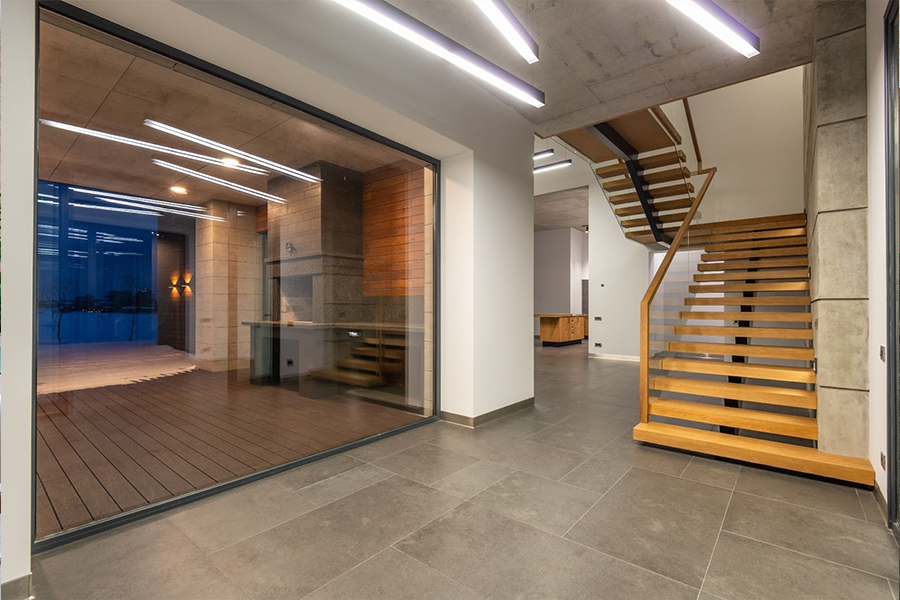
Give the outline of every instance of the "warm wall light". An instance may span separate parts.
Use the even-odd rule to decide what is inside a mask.
[[[159,166],[193,177],[228,188],[249,195],[262,199],[278,203],[286,203],[286,200],[280,197],[209,175],[157,159],[153,159],[152,163]]]
[[[545,97],[543,92],[519,79],[478,55],[383,0],[333,0],[336,2],[382,27],[456,66],[466,72],[526,103],[538,108],[544,106]]]
[[[180,195],[182,195],[187,194],[187,190],[185,187],[181,186],[171,186],[170,189],[173,193]]]
[[[530,64],[538,62],[539,58],[539,48],[536,42],[518,20],[503,0],[473,0],[476,4],[519,54]]]
[[[551,156],[555,154],[555,150],[553,148],[550,148],[534,153],[534,161]]]
[[[746,57],[750,58],[760,53],[760,47],[759,38],[751,31],[711,0],[667,0],[670,4]]]
[[[567,159],[552,163],[533,168],[535,174],[539,173],[558,169],[566,167],[572,165],[572,159]]]

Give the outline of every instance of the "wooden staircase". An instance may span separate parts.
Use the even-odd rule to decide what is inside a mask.
[[[335,360],[335,368],[314,370],[310,372],[310,377],[358,387],[371,388],[385,385],[389,374],[403,372],[406,355],[406,337],[401,335],[382,334],[371,337],[360,338],[361,345],[354,347],[351,351],[351,357]]]
[[[790,215],[690,226],[695,206],[680,229],[642,303],[641,394],[641,422],[633,429],[634,440],[867,485],[874,485],[874,472],[868,460],[818,451],[817,404],[811,322],[805,215]],[[657,356],[650,357],[650,306],[679,246],[690,230],[692,246],[703,245],[699,263],[687,290],[690,295],[684,299],[685,310],[678,312],[678,325],[652,323],[652,328],[667,337],[652,344],[661,350]],[[693,310],[689,307],[723,307],[722,311]]]

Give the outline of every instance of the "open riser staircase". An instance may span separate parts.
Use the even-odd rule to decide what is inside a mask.
[[[632,432],[635,440],[873,486],[874,472],[868,460],[818,451],[817,404],[805,214],[795,214],[690,226],[691,214],[677,236],[642,303],[641,421]],[[665,287],[661,285],[679,250],[693,249],[699,260],[686,262],[692,269],[675,269]]]

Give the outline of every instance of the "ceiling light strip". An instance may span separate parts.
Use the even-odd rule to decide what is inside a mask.
[[[159,207],[154,208],[154,210],[164,213],[174,214],[193,218],[213,221],[224,222],[224,218],[215,216]],[[143,208],[150,208],[143,204],[106,197],[96,196],[95,199],[100,201],[132,207]]]
[[[537,43],[518,20],[503,0],[474,0],[475,3],[513,47],[529,64],[537,63],[539,59],[539,48]]]
[[[59,129],[79,134],[140,148],[202,162],[222,167],[259,175],[264,175],[269,173],[261,168],[245,165],[225,159],[221,159],[148,142],[64,123],[44,119],[40,119],[40,123]]]
[[[750,58],[760,53],[760,42],[758,37],[750,30],[711,0],[666,0],[674,7],[746,57]]]
[[[76,203],[69,202],[71,203],[67,204],[71,207],[91,209],[138,214],[142,215],[159,217],[163,216],[161,213],[153,211],[136,210],[124,208]]]
[[[236,156],[250,162],[264,166],[273,171],[301,180],[311,182],[320,182],[320,178],[298,170],[290,168],[275,162],[200,136],[151,119],[145,119],[144,124],[155,129],[183,139]]]
[[[193,177],[268,201],[279,203],[286,203],[285,199],[241,185],[206,174],[157,159],[152,159],[153,164]]]
[[[552,148],[547,148],[549,149],[542,150],[538,152],[534,153],[534,161],[539,160],[551,156],[555,154],[555,150]]]
[[[71,187],[70,190],[79,193],[86,194],[139,202],[156,205],[169,207],[182,210],[201,212],[208,212],[207,208],[198,206],[161,200],[150,198],[127,195],[85,188]]]
[[[517,98],[534,107],[544,107],[545,97],[543,92],[505,71],[501,68],[386,2],[382,0],[333,0],[336,2],[397,35],[409,41],[456,66],[464,71]]]
[[[567,159],[552,163],[533,168],[535,174],[539,173],[558,169],[570,166],[572,163],[572,159]]]

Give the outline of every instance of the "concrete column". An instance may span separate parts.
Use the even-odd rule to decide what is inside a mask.
[[[865,1],[823,1],[816,10],[816,42],[813,64],[808,68],[805,88],[807,137],[805,146],[806,192],[811,278],[811,293],[817,366],[819,448],[827,452],[860,457],[868,457],[868,271],[867,124]]]

